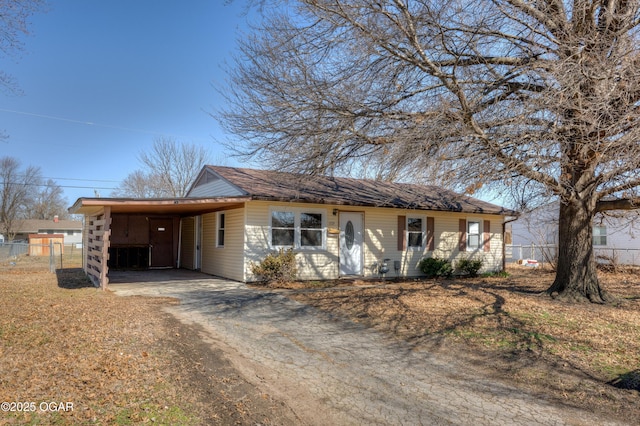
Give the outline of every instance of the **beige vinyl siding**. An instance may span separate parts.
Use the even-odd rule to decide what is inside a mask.
[[[377,277],[376,262],[389,258],[388,265],[390,270],[386,277],[407,276],[420,276],[421,272],[417,268],[419,261],[430,253],[425,249],[410,248],[406,250],[398,250],[398,216],[422,217],[426,222],[427,216],[435,217],[434,212],[380,208],[366,208],[365,213],[365,227],[364,272],[366,277]],[[438,219],[435,219],[435,243],[437,249],[439,227]],[[395,261],[400,261],[400,270],[395,271]]]
[[[316,204],[292,203],[281,203],[255,201],[247,203],[246,217],[247,221],[245,247],[245,281],[255,281],[256,277],[251,275],[249,266],[251,262],[258,262],[270,252],[269,241],[270,212],[273,207],[292,210],[319,209],[326,215],[326,228],[339,228],[339,216],[331,214],[335,207],[342,212],[363,212],[364,220],[363,277],[377,277],[376,263],[388,257],[390,271],[386,277],[404,276],[409,277],[422,276],[417,264],[425,257],[439,257],[451,260],[455,264],[458,259],[469,257],[481,257],[485,263],[482,271],[500,270],[502,263],[502,217],[497,215],[469,215],[456,213],[378,208],[349,208]],[[308,280],[319,279],[334,279],[339,277],[339,235],[326,233],[326,250],[296,250],[300,279]],[[422,249],[398,250],[398,216],[421,217],[426,221],[427,216],[434,218],[434,251],[428,251],[426,246]],[[481,231],[485,220],[490,220],[491,241],[490,252],[484,252],[481,246],[476,252],[466,251],[461,253],[458,249],[459,233],[459,219],[477,220],[481,222]],[[399,261],[400,270],[396,272],[394,262]]]
[[[322,204],[288,203],[253,201],[247,203],[246,218],[247,219],[245,249],[245,280],[249,282],[258,279],[250,273],[250,262],[259,262],[269,253],[273,251],[270,247],[269,240],[270,234],[271,208],[292,209],[300,211],[307,209],[322,212],[325,220],[326,228],[337,228],[338,224],[337,217],[332,215],[332,208]],[[298,266],[298,277],[303,280],[324,279],[338,278],[338,234],[329,234],[325,229],[326,241],[326,249],[295,249]]]
[[[244,208],[239,209],[225,210],[225,243],[224,247],[216,247],[217,235],[217,213],[210,213],[202,216],[202,272],[235,280],[244,281],[243,261],[244,237]]]
[[[194,269],[195,261],[195,218],[193,217],[182,218],[181,227],[180,266],[189,269]]]
[[[380,208],[350,208],[338,207],[345,211],[360,212],[364,214],[363,277],[373,277],[377,275],[375,264],[380,260],[388,257],[390,270],[388,277],[403,276],[410,277],[422,275],[417,266],[421,258],[434,256],[449,259],[454,263],[462,257],[482,257],[485,262],[484,271],[499,270],[502,264],[502,217],[495,215],[479,215]],[[246,208],[226,211],[225,247],[216,248],[216,213],[203,215],[202,272],[250,282],[257,280],[250,272],[251,262],[259,262],[272,250],[269,245],[271,212],[273,208],[302,211],[306,209],[322,212],[325,219],[325,249],[296,249],[296,255],[300,279],[308,280],[319,279],[336,279],[339,275],[339,235],[326,232],[329,228],[338,228],[340,216],[331,214],[334,207],[318,204],[252,201],[246,204]],[[434,218],[434,251],[428,251],[426,246],[422,249],[398,250],[398,216]],[[460,219],[479,220],[483,224],[486,219],[490,221],[491,240],[490,252],[483,252],[482,247],[475,252],[467,251],[460,253],[458,247]],[[400,269],[396,274],[393,261],[399,261]]]
[[[495,215],[470,215],[454,213],[378,208],[364,208],[365,236],[364,259],[364,275],[368,277],[376,276],[375,262],[386,258],[390,259],[388,263],[390,270],[386,277],[395,277],[397,273],[394,267],[394,261],[400,261],[399,276],[418,276],[422,275],[418,268],[418,264],[423,257],[438,257],[451,260],[454,264],[458,260],[465,257],[481,257],[485,262],[483,270],[488,271],[499,270],[502,265],[502,217]],[[434,217],[434,251],[430,253],[425,246],[422,250],[413,248],[405,250],[398,250],[398,216],[420,217],[425,218]],[[484,252],[481,246],[476,252],[466,252],[460,253],[458,249],[459,233],[459,219],[479,219],[482,228],[484,220],[490,220],[491,241],[490,252]]]
[[[456,261],[465,258],[476,258],[484,260],[484,265],[482,271],[496,271],[502,269],[502,217],[496,215],[454,214],[441,214],[437,216],[434,214],[435,221],[436,247],[434,251],[434,256],[451,260],[455,266]],[[480,222],[480,226],[481,240],[483,240],[484,223],[485,219],[490,221],[490,252],[484,252],[482,245],[477,249],[472,251],[468,250],[462,253],[458,250],[459,234],[459,219],[471,220]]]

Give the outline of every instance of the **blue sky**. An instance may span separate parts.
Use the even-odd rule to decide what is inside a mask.
[[[179,141],[201,145],[210,150],[213,163],[235,166],[240,164],[227,156],[219,142],[227,137],[211,115],[224,100],[213,87],[224,84],[224,68],[237,48],[236,40],[248,27],[248,18],[242,14],[244,2],[238,0],[228,5],[222,0],[108,0],[51,0],[47,13],[39,13],[31,18],[30,36],[24,38],[25,50],[14,62],[3,60],[0,69],[15,77],[23,94],[19,96],[0,94],[0,127],[10,138],[0,142],[0,157],[8,156],[16,158],[24,165],[40,166],[44,178],[52,178],[63,187],[69,206],[79,197],[93,197],[95,188],[104,197],[130,173],[142,167],[137,158],[141,151],[148,151],[156,137],[172,137]]]

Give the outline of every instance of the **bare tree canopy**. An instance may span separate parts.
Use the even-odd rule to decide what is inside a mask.
[[[184,197],[198,174],[207,163],[209,156],[208,152],[202,147],[192,144],[181,143],[171,138],[162,137],[155,140],[151,152],[143,152],[139,155],[139,159],[143,166],[143,170],[138,170],[128,175],[113,195],[124,197],[147,198],[178,197]]]
[[[4,235],[8,240],[13,240],[19,224],[21,220],[29,218],[29,206],[33,205],[34,199],[33,195],[38,192],[38,185],[42,182],[41,173],[39,168],[30,166],[22,170],[18,161],[11,157],[2,157],[0,161],[0,233]]]
[[[57,216],[60,219],[66,219],[70,217],[66,207],[69,203],[63,194],[63,190],[53,179],[47,179],[40,187],[39,191],[34,191],[35,195],[32,197],[31,204],[28,208],[28,217],[31,219],[38,219],[43,220],[52,219]]]
[[[639,105],[640,97],[640,58],[638,0],[478,0],[474,1],[396,0],[301,0],[293,2],[277,2],[279,9],[267,18],[261,30],[242,41],[242,53],[230,73],[229,106],[221,116],[221,123],[245,142],[236,151],[248,157],[257,157],[275,167],[315,173],[345,172],[364,163],[392,179],[404,176],[433,180],[473,191],[488,185],[524,189],[530,194],[552,195],[560,199],[558,273],[549,293],[576,300],[607,301],[610,296],[599,286],[593,254],[591,221],[596,212],[614,208],[636,208],[640,180]]]
[[[161,198],[164,193],[160,186],[160,180],[155,178],[154,176],[141,170],[136,170],[128,175],[122,182],[117,189],[111,195],[118,197],[145,198]]]
[[[44,8],[44,0],[0,0],[0,59],[4,61],[11,59],[16,55],[23,50],[23,44],[22,37],[28,34],[28,18],[35,13]],[[7,94],[16,94],[20,93],[17,82],[13,76],[0,69],[0,90]],[[4,131],[0,131],[0,139],[6,139],[8,136]]]
[[[43,9],[45,1],[39,0],[2,0],[0,3],[0,57],[4,59],[13,57],[19,52],[23,50],[23,44],[22,37],[29,34],[28,28],[29,24],[28,19],[35,13]],[[0,70],[0,87],[6,92],[11,92],[15,93],[18,89],[14,78],[10,75]]]

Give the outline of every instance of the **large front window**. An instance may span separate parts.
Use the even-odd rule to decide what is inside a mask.
[[[286,211],[272,210],[270,227],[271,237],[271,246],[274,248],[324,248],[326,236],[324,221],[324,213],[305,210]]]

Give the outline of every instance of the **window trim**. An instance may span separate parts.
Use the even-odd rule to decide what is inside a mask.
[[[226,232],[226,222],[227,220],[226,215],[226,211],[220,211],[216,213],[216,248],[225,248]],[[220,241],[220,234],[221,230],[223,234],[222,243],[221,245]],[[221,221],[221,216],[223,218]]]
[[[327,222],[328,214],[326,209],[295,207],[295,208],[283,206],[272,206],[269,208],[268,225],[268,247],[275,250],[280,249],[292,249],[298,251],[327,251]],[[294,214],[294,238],[293,245],[273,245],[273,232],[272,220],[274,212],[285,212]],[[316,228],[301,228],[301,217],[303,213],[316,214],[321,214],[321,227],[317,229],[321,231],[321,245],[317,246],[303,246],[301,243],[302,230],[316,229]]]

